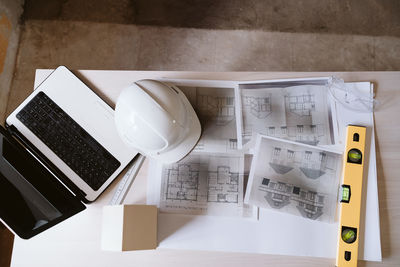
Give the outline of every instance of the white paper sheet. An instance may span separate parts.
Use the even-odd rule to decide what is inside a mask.
[[[251,167],[245,198],[245,203],[256,206],[261,208],[270,209],[295,215],[314,220],[329,222],[334,222],[337,205],[337,198],[339,183],[341,172],[341,153],[334,152],[312,146],[280,139],[259,135],[257,139],[254,158]]]
[[[336,252],[338,225],[309,220],[304,218],[270,210],[259,209],[259,221],[250,221],[237,218],[206,216],[191,216],[161,213],[158,218],[158,233],[159,247],[165,248],[207,250],[273,254],[335,258]],[[367,145],[368,160],[364,191],[365,195],[363,208],[361,216],[362,228],[360,238],[359,258],[372,261],[382,261],[381,252],[377,182],[373,113],[355,113],[338,104],[334,103],[336,109],[333,115],[333,121],[337,121],[335,128],[338,133],[338,149],[343,149],[345,125],[356,124],[367,126],[367,140],[372,140]],[[160,195],[160,184],[156,176],[150,173],[148,183],[148,200],[148,204],[156,204],[155,196]],[[354,83],[348,85],[356,87],[365,95],[369,95],[371,91],[371,83]],[[202,82],[208,86],[207,80]],[[150,171],[156,171],[151,166]]]
[[[331,136],[330,124],[329,120],[330,116],[330,108],[328,104],[328,89],[326,84],[319,85],[307,84],[283,87],[286,83],[281,84],[277,83],[271,88],[268,84],[259,83],[255,84],[239,84],[241,100],[242,126],[242,145],[253,146],[257,134],[262,134],[280,138],[284,138],[298,142],[314,145],[329,145],[333,143]]]
[[[161,173],[158,171],[155,175],[160,175],[161,186],[159,206],[160,212],[184,214],[197,215],[204,215],[227,216],[249,217],[253,216],[253,207],[243,204],[244,188],[244,159],[243,155],[214,154],[204,153],[192,153],[178,163],[163,165]]]

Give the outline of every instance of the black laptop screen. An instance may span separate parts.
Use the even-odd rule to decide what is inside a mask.
[[[0,127],[1,134],[0,141],[0,218],[17,234],[23,238],[29,238],[86,208],[71,192],[70,192],[33,156]]]

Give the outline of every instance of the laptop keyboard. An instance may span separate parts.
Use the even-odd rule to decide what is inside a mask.
[[[40,92],[15,116],[43,142],[61,159],[79,176],[94,190],[98,190],[103,184],[120,166],[120,162],[114,157],[92,137],[43,92]]]

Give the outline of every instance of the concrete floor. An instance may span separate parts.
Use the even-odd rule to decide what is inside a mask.
[[[184,1],[172,0],[123,0],[119,1],[105,0],[26,0],[25,3],[17,63],[6,109],[0,109],[0,119],[4,121],[5,116],[28,95],[32,88],[36,68],[54,68],[61,64],[73,69],[126,69],[149,70],[245,71],[281,71],[400,70],[400,0],[387,0],[335,1],[331,0],[283,1],[276,0],[264,1],[254,0],[250,1],[202,0]]]
[[[400,0],[351,0],[339,1],[331,0],[273,1],[207,0],[179,1],[175,0],[85,0],[26,0],[24,10],[16,65],[11,88],[2,88],[9,97],[1,100],[0,117],[1,121],[33,90],[35,68],[54,68],[63,64],[72,69],[177,70],[210,71],[317,71],[400,70]],[[0,265],[8,266],[8,253],[12,240],[6,230],[0,229],[1,248]]]
[[[270,0],[180,0],[121,0],[117,1],[107,0],[26,0],[25,19],[104,22],[112,23],[176,27],[183,28],[261,30],[265,31],[350,34],[381,36],[395,36],[400,37],[400,2],[396,0],[300,0],[292,1]]]

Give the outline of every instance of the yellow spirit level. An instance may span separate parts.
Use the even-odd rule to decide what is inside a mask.
[[[349,266],[357,266],[359,238],[360,231],[359,227],[360,223],[360,214],[362,195],[363,171],[365,156],[365,150],[366,128],[359,126],[353,126],[349,125],[347,128],[347,133],[345,151],[343,158],[343,179],[340,191],[340,209],[338,247],[336,261],[336,266],[340,267]]]

